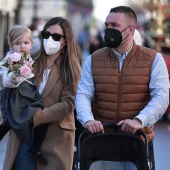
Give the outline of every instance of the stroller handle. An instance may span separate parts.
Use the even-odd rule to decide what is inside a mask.
[[[107,123],[104,123],[103,125],[104,129],[112,129],[116,130],[121,129],[121,126],[118,126],[116,122],[111,122]]]
[[[112,129],[116,131],[120,130],[122,125],[118,126],[116,122],[106,122],[108,123],[103,123],[103,128],[106,129]],[[138,129],[135,134],[139,136],[141,135],[144,136],[145,139],[145,133],[140,129]],[[84,134],[90,134],[89,130],[86,128],[81,132]]]
[[[113,130],[118,131],[120,128],[121,130],[121,125],[119,126],[118,127],[116,122],[110,122],[108,123],[103,123],[103,128],[106,129],[115,129]],[[89,130],[86,128],[82,131],[82,134],[90,134]]]

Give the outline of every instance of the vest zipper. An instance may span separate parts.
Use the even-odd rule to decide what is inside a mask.
[[[119,72],[118,73],[118,81],[117,94],[117,107],[116,118],[116,122],[119,122],[120,120],[120,106],[121,92],[121,74],[120,67],[118,67]]]

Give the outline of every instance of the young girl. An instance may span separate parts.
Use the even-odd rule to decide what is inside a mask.
[[[32,47],[33,43],[32,34],[30,30],[26,26],[20,25],[16,25],[10,30],[9,35],[9,42],[10,50],[7,54],[5,58],[0,62],[0,74],[2,77],[3,90],[1,92],[1,110],[3,117],[3,122],[0,126],[0,141],[4,137],[7,132],[12,128],[14,131],[22,140],[29,139],[29,144],[31,147],[28,152],[30,158],[30,154],[32,156],[42,163],[46,164],[47,162],[39,150],[42,142],[45,136],[47,129],[47,124],[39,127],[35,128],[34,139],[35,143],[34,141],[32,145],[32,128],[31,121],[32,123],[32,118],[35,113],[39,108],[43,109],[44,108],[41,102],[41,96],[37,90],[34,80],[34,75],[32,72],[26,77],[20,75],[16,75],[15,72],[10,71],[9,67],[6,67],[5,62],[8,66],[12,58],[15,61],[19,60],[18,56],[25,54],[26,58],[26,62],[29,62],[31,69],[32,67],[33,61],[29,53]],[[20,70],[21,72],[21,67]]]

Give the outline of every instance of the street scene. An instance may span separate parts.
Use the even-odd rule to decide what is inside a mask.
[[[155,170],[170,170],[170,103],[168,106],[168,88],[170,88],[170,84],[168,80],[168,73],[170,78],[170,0],[142,0],[137,2],[136,0],[120,0],[118,1],[108,0],[14,0],[0,0],[0,61],[4,61],[3,66],[7,68],[16,75],[6,78],[0,67],[0,91],[5,87],[14,89],[19,87],[20,83],[25,82],[39,87],[36,94],[40,94],[38,103],[40,98],[44,100],[45,106],[40,104],[41,109],[36,112],[36,125],[48,125],[43,127],[46,133],[41,129],[35,133],[36,139],[40,137],[42,141],[37,140],[39,149],[35,150],[34,145],[30,153],[39,161],[45,165],[47,161],[43,156],[40,149],[43,140],[48,143],[47,147],[42,146],[47,149],[46,153],[55,155],[55,151],[62,153],[61,150],[66,147],[75,145],[73,137],[73,133],[66,133],[75,130],[75,119],[94,132],[100,132],[102,131],[96,122],[102,121],[107,122],[107,120],[120,121],[123,114],[132,114],[133,118],[126,118],[142,128],[143,121],[145,124],[153,123],[155,136],[153,142],[155,161]],[[21,80],[17,76],[22,73],[14,70],[15,60],[12,64],[11,60],[3,60],[8,54],[12,55],[18,52],[16,46],[23,41],[29,45],[27,49],[19,49],[20,57],[29,56],[29,63],[27,68],[32,70]],[[0,142],[0,170],[2,170],[6,151],[9,131]],[[137,18],[134,17],[132,12],[128,17],[127,22],[123,22],[124,11],[115,12],[110,9],[119,6],[126,6],[133,9]],[[113,64],[114,69],[109,71],[113,63],[106,65],[107,69],[101,64],[104,59],[114,59],[114,55],[119,66]],[[23,30],[28,33],[23,37],[16,40],[17,36],[10,35],[17,33],[13,29]],[[32,128],[34,118],[26,119],[27,123],[27,130],[26,134],[33,132],[28,126]],[[135,59],[128,62],[124,59],[131,54],[131,49],[135,50]],[[152,99],[151,108],[151,114],[146,111],[144,115],[140,116],[139,112],[146,109]],[[111,119],[109,113],[107,119],[101,111],[111,112],[115,114]],[[114,46],[112,39],[113,33],[117,36],[118,45]],[[101,61],[97,59],[97,55],[96,51],[102,49]],[[13,86],[5,86],[5,78],[11,81]],[[67,155],[68,163],[65,159],[65,165],[59,165],[67,169],[70,159]],[[108,53],[104,47],[112,48],[115,54]],[[70,89],[67,85],[76,89],[76,98]],[[61,143],[55,145],[53,141],[53,136],[56,136],[56,141]],[[60,134],[62,137],[67,136],[67,141],[54,134]],[[34,70],[34,62],[31,57],[35,58],[37,66]],[[87,117],[81,113],[86,111],[85,106],[87,106]],[[20,102],[15,104],[16,108],[20,108]],[[93,116],[100,119],[94,123]],[[4,106],[10,106],[4,99]],[[51,116],[48,121],[48,112],[48,108]],[[118,89],[109,88],[111,84]],[[0,111],[0,124],[2,121],[2,115]],[[45,134],[52,142],[52,144],[47,140]],[[32,78],[32,82],[28,81],[28,77]],[[22,111],[18,110],[21,117],[22,118]],[[63,62],[58,64],[58,62],[64,58]],[[28,59],[19,65],[27,63]],[[127,70],[127,73],[121,71],[121,69]],[[35,163],[30,165],[35,169]],[[72,151],[67,148],[69,155]],[[90,60],[93,56],[97,60]],[[11,94],[7,92],[9,100]],[[117,15],[114,19],[112,13]],[[150,56],[150,58],[147,61],[146,56]],[[111,74],[113,70],[119,71]],[[30,72],[35,70],[35,75]],[[127,81],[127,76],[132,77]],[[112,18],[116,21],[112,24]],[[91,114],[91,108],[95,113]],[[73,56],[73,63],[71,60],[71,56]],[[15,167],[21,165],[16,163]],[[128,33],[133,31],[133,35]],[[55,68],[57,72],[52,72]],[[14,154],[9,152],[7,155]],[[25,94],[25,88],[22,93]],[[138,59],[143,56],[142,60]],[[121,42],[125,41],[125,45]],[[138,46],[140,50],[136,50]],[[108,54],[109,58],[104,54]],[[129,108],[128,112],[125,108]],[[154,124],[155,120],[159,120]],[[131,125],[127,123],[127,127]],[[24,168],[24,160],[22,165]],[[54,163],[54,167],[58,165]]]

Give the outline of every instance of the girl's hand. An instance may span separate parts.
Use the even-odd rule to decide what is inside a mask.
[[[20,82],[23,81],[23,77],[19,76],[16,76],[14,73],[11,77],[11,82],[16,85]]]

